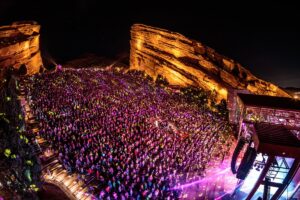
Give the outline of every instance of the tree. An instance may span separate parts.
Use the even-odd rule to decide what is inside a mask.
[[[156,81],[156,84],[163,86],[168,86],[169,84],[168,80],[166,78],[159,74],[157,77],[155,83]]]
[[[26,134],[26,133],[22,128],[25,122],[21,109],[21,105],[17,98],[15,82],[14,78],[9,78],[10,81],[5,85],[0,92],[0,164],[0,182],[6,190],[20,194],[25,199],[35,199],[35,192],[40,187],[41,183],[40,179],[41,171],[38,157],[34,154],[34,150],[31,146],[31,141]]]
[[[219,115],[223,117],[228,117],[228,113],[227,104],[226,100],[222,99],[219,104],[216,105],[216,108]]]
[[[19,69],[18,71],[18,75],[26,75],[27,73],[27,68],[25,64],[22,64]]]

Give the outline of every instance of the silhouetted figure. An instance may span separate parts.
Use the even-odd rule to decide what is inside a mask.
[[[18,71],[18,75],[22,75],[20,76],[25,75],[27,74],[27,68],[25,64],[22,64],[19,69]]]

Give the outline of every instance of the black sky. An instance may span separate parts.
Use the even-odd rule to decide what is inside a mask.
[[[192,3],[188,1],[181,0],[181,5],[174,0],[167,3],[163,1],[143,1],[127,3],[118,0],[107,2],[99,0],[45,1],[38,0],[34,1],[0,0],[0,25],[5,25],[17,20],[34,20],[42,24],[41,37],[42,50],[50,55],[59,62],[74,58],[85,53],[96,53],[104,56],[115,57],[129,53],[130,26],[134,23],[142,23],[175,31],[197,40],[215,49],[220,53],[239,62],[259,77],[285,87],[289,86],[300,87],[300,30],[300,13],[296,4],[289,4],[285,1],[264,3],[247,3],[243,0],[240,4],[224,2],[221,4],[217,1],[196,1]]]

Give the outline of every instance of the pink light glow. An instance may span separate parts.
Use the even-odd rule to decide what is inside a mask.
[[[62,69],[62,65],[60,64],[57,65],[57,70],[61,71]]]
[[[209,176],[203,179],[189,183],[177,186],[176,185],[173,189],[172,187],[173,190],[186,188],[191,186],[197,184],[208,181],[208,179],[210,179],[218,176],[222,174],[224,174],[229,171],[230,171],[230,167],[229,167],[225,169],[220,171],[217,173],[211,176]]]
[[[213,160],[207,168],[205,175],[203,179],[194,180],[193,182],[184,183],[180,183],[180,185],[175,185],[171,190],[181,190],[181,198],[194,199],[204,198],[213,199],[218,198],[222,195],[225,195],[229,193],[234,189],[240,185],[237,186],[237,180],[234,174],[232,174],[230,167],[231,160],[231,156],[235,146],[234,144],[231,148],[230,152],[224,159],[220,164],[220,160]],[[239,157],[238,163],[241,161]]]
[[[244,183],[242,181],[241,183],[237,185],[234,189],[227,192],[220,196],[214,199],[217,200],[221,200],[224,196],[233,192],[234,192],[235,189],[239,187]]]

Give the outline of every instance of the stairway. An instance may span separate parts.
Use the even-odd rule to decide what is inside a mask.
[[[75,200],[89,200],[93,199],[93,195],[88,193],[88,184],[84,184],[82,181],[78,181],[77,178],[78,175],[74,173],[73,174],[69,174],[58,161],[57,157],[54,153],[53,155],[49,157],[43,162],[42,167],[42,176],[45,181],[56,185],[63,190],[70,199]],[[31,131],[28,136],[33,141],[31,145],[34,152],[37,156],[41,155],[49,146],[48,142],[45,139],[38,135],[39,129],[39,124],[37,123],[35,118],[31,111],[30,107],[27,101],[25,91],[25,87],[21,82],[19,85],[19,94],[18,98],[22,105],[24,110],[25,116],[25,120],[26,128]]]

